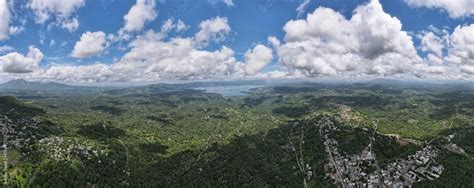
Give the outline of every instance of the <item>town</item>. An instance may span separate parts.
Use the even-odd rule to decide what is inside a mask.
[[[398,187],[411,186],[413,183],[425,180],[432,180],[440,177],[443,171],[443,165],[436,162],[435,158],[439,150],[434,147],[429,145],[425,146],[414,154],[409,156],[405,159],[399,159],[389,164],[383,168],[379,166],[376,155],[374,151],[372,142],[374,138],[371,136],[369,145],[359,154],[344,156],[338,149],[338,143],[336,139],[330,137],[332,131],[337,131],[340,129],[328,118],[324,118],[319,122],[320,128],[320,134],[324,144],[329,162],[325,167],[327,174],[334,182],[342,187]]]

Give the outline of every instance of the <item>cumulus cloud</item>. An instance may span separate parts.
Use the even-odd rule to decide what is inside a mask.
[[[197,50],[196,44],[192,38],[174,38],[167,42],[161,40],[160,33],[150,31],[131,42],[132,49],[122,57],[122,59],[113,67],[125,73],[134,73],[138,70],[142,70],[138,74],[148,74],[153,73],[154,77],[165,79],[175,79],[206,78],[223,76],[231,72],[234,65],[237,63],[234,57],[234,51],[224,46],[220,50],[214,51]]]
[[[96,63],[98,64],[86,65],[55,65],[50,67],[46,69],[41,72],[36,72],[29,76],[31,80],[37,80],[48,81],[52,80],[65,82],[72,83],[91,83],[113,81],[121,81],[112,79],[119,77],[111,70],[110,66],[102,63]],[[129,79],[125,81],[130,81]]]
[[[421,59],[417,54],[411,37],[407,32],[403,31],[401,22],[383,11],[382,6],[378,0],[372,0],[367,4],[357,7],[351,19],[347,19],[339,13],[331,9],[322,7],[318,8],[312,13],[308,14],[307,19],[291,20],[284,25],[285,40],[282,44],[274,38],[269,38],[270,43],[277,48],[277,53],[280,63],[287,68],[294,74],[302,74],[308,76],[332,76],[372,74],[384,76],[388,75],[403,74],[410,71],[412,65],[420,63]]]
[[[160,32],[162,36],[163,34],[163,38],[169,33],[173,31],[180,32],[184,31],[184,30],[188,29],[188,26],[185,25],[183,21],[179,20],[175,23],[172,19],[167,19],[162,26]]]
[[[9,32],[10,16],[10,12],[8,7],[7,0],[0,0],[0,40],[4,40],[8,38]]]
[[[409,6],[416,7],[423,7],[433,9],[440,9],[447,12],[451,18],[459,18],[466,17],[470,16],[474,14],[474,1],[470,0],[404,0]]]
[[[421,50],[425,52],[433,52],[436,56],[441,57],[444,46],[442,38],[438,37],[435,33],[431,32],[426,32],[421,38]]]
[[[474,24],[469,25],[457,26],[451,34],[445,29],[441,30],[430,27],[428,31],[424,31],[419,37],[421,40],[421,50],[428,52],[428,55],[424,58],[425,62],[432,66],[422,67],[421,68],[432,74],[434,69],[438,73],[443,73],[443,76],[447,78],[468,79],[474,75],[474,40],[470,37],[474,35]]]
[[[83,33],[80,39],[75,45],[73,50],[71,54],[72,57],[79,58],[85,58],[101,54],[105,50],[107,45],[106,36],[104,32],[100,31],[95,32],[91,32],[87,31],[86,33]]]
[[[273,36],[270,36],[267,38],[268,42],[273,46],[271,47],[277,48],[279,47],[281,43],[277,38]]]
[[[228,19],[224,17],[215,17],[215,18],[201,22],[199,25],[200,30],[199,32],[195,34],[195,40],[198,45],[203,47],[207,46],[210,42],[220,42],[224,40],[226,35],[231,31],[231,29],[228,23]]]
[[[454,31],[450,37],[450,42],[448,52],[447,61],[452,63],[459,64],[464,63],[462,64],[474,65],[474,38],[471,36],[474,36],[474,24],[464,26],[460,26],[456,27]]]
[[[419,49],[424,52],[427,52],[427,54],[425,58],[424,58],[426,62],[432,64],[439,65],[444,63],[443,57],[445,52],[445,49],[448,44],[450,39],[449,36],[449,32],[446,28],[444,29],[440,29],[436,28],[433,26],[429,26],[427,31],[421,31],[420,34],[416,35],[419,40],[420,38],[421,42]]]
[[[71,18],[78,9],[85,5],[85,0],[69,0],[65,1],[59,0],[29,0],[27,7],[33,10],[35,15],[35,19],[36,23],[44,23],[51,19],[55,19],[55,24],[70,31],[73,31],[77,29],[79,25],[79,21],[75,18]]]
[[[267,38],[268,43],[256,45],[243,54],[243,60],[236,59],[234,50],[224,45],[210,50],[205,47],[214,42],[218,46],[233,32],[226,17],[216,17],[200,22],[197,33],[183,37],[178,34],[190,27],[180,20],[169,19],[164,21],[160,29],[143,32],[145,25],[156,18],[155,1],[149,0],[138,0],[124,17],[125,23],[118,36],[107,35],[101,31],[84,33],[74,46],[70,56],[77,58],[85,58],[103,54],[108,46],[123,34],[135,36],[127,39],[127,47],[124,55],[109,63],[97,62],[91,65],[67,65],[53,64],[45,68],[38,68],[43,56],[40,50],[31,46],[28,53],[24,55],[16,52],[10,46],[0,46],[0,54],[9,53],[0,57],[0,70],[1,74],[29,73],[20,75],[33,80],[51,80],[67,82],[135,82],[165,80],[174,80],[252,78],[289,78],[312,77],[342,78],[375,77],[383,76],[392,77],[402,77],[411,76],[427,78],[454,79],[473,78],[474,72],[474,31],[474,24],[459,26],[450,33],[447,29],[441,30],[431,27],[428,31],[418,32],[416,36],[420,41],[419,50],[427,53],[426,57],[419,58],[411,36],[403,30],[400,20],[384,12],[378,0],[373,0],[356,8],[349,19],[332,9],[321,7],[308,14],[305,18],[288,21],[283,28],[285,35],[281,40],[271,36]],[[77,29],[79,22],[74,13],[81,5],[65,12],[48,10],[44,15],[35,13],[37,21],[55,19],[55,24],[61,23],[60,27],[72,31]],[[271,68],[272,72],[266,72],[274,58],[274,51],[280,65]],[[12,34],[12,27],[8,22],[6,38]],[[299,9],[304,11],[308,1],[304,1]],[[32,2],[41,0],[30,0],[28,7],[32,9]],[[41,5],[47,8],[51,5]]]
[[[244,69],[246,75],[255,75],[259,73],[264,68],[270,64],[273,58],[273,53],[271,49],[263,45],[259,44],[252,49],[247,51],[245,54],[245,65],[243,69]]]
[[[70,17],[77,9],[83,6],[84,6],[85,2],[84,0],[70,0],[66,1],[50,0],[30,0],[27,6],[31,9],[35,11],[34,12],[36,16],[36,22],[41,23],[43,23],[50,19],[53,16],[57,16],[57,17],[65,19]]]
[[[227,18],[216,17],[199,23],[200,30],[192,37],[183,38],[181,37],[175,37],[165,41],[165,37],[167,33],[173,30],[178,31],[182,30],[184,23],[178,20],[177,24],[170,20],[165,21],[159,32],[151,30],[138,37],[129,44],[131,50],[124,55],[119,61],[111,66],[113,70],[127,76],[129,79],[138,80],[143,79],[148,80],[171,79],[195,79],[218,78],[235,74],[238,70],[237,65],[242,64],[234,58],[235,52],[226,46],[222,46],[219,50],[211,51],[201,49],[202,45],[207,45],[210,41],[217,42],[225,40],[226,35],[231,31]]]
[[[460,67],[461,72],[466,73],[470,75],[474,75],[474,66],[472,65],[464,65]]]
[[[210,29],[211,26],[204,26],[194,36],[188,37],[183,37],[177,36],[170,38],[165,37],[168,32],[179,31],[183,23],[179,21],[166,20],[159,31],[150,30],[138,36],[130,42],[129,46],[130,50],[123,55],[120,59],[111,64],[106,64],[98,62],[92,65],[52,65],[45,69],[28,74],[28,79],[35,80],[53,80],[67,82],[136,82],[166,80],[218,79],[225,78],[260,77],[264,76],[260,71],[270,63],[273,57],[272,50],[260,44],[247,51],[243,62],[238,61],[235,57],[235,52],[231,49],[225,46],[221,46],[218,50],[206,50],[201,48],[202,38],[196,36],[205,29],[208,34],[208,38],[204,37],[208,41],[221,41],[213,39],[225,37],[225,33],[219,34],[219,37],[212,33],[219,33],[223,29]],[[103,32],[86,32],[76,44],[72,55],[78,57],[86,57],[101,52],[108,42]],[[210,23],[216,20],[228,20],[225,18],[214,18],[201,23]],[[220,26],[216,28],[227,28]],[[230,28],[224,30],[230,31]],[[100,39],[93,39],[97,37]]]
[[[42,52],[38,49],[30,45],[28,53],[25,55],[20,54],[16,52],[12,52],[2,56],[0,56],[0,65],[2,71],[3,69],[3,72],[10,73],[29,73],[34,71],[38,69],[39,64],[43,58],[43,56]]]
[[[161,32],[163,33],[167,33],[171,31],[175,26],[173,23],[174,22],[170,19],[169,19],[165,21],[161,28]]]
[[[129,11],[124,17],[125,24],[123,28],[124,32],[130,32],[139,31],[143,29],[146,23],[152,21],[156,18],[158,14],[155,9],[156,4],[154,0],[137,0],[135,5],[132,6]]]

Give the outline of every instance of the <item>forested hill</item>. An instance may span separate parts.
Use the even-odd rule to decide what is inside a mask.
[[[33,117],[40,114],[44,114],[45,112],[44,110],[36,107],[26,105],[19,101],[14,97],[10,96],[0,96],[0,115],[8,116],[9,118],[14,119]]]

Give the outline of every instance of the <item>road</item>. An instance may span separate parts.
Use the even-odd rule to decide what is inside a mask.
[[[327,142],[324,142],[326,148],[326,152],[328,153],[330,161],[334,167],[336,171],[337,177],[336,181],[339,181],[340,182],[342,187],[344,188],[347,187],[343,181],[342,176],[339,169],[338,168],[338,167],[335,162],[333,158],[332,153]],[[327,138],[325,135],[325,139],[327,140]]]
[[[378,181],[379,179],[379,185],[380,187],[384,187],[383,180],[383,178],[381,174],[381,170],[378,162],[377,157],[373,149],[373,141],[375,140],[374,135],[378,134],[377,133],[378,125],[379,121],[378,118],[376,123],[375,121],[373,126],[374,130],[372,133],[372,136],[369,138],[370,142],[370,146],[371,146],[370,150],[372,153],[374,160],[377,171]]]

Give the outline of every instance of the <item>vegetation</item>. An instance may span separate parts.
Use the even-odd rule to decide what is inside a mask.
[[[474,183],[474,159],[447,151],[443,149],[438,157],[438,162],[444,164],[445,168],[442,176],[438,179],[434,181],[424,181],[414,185],[414,187],[471,187]]]
[[[474,127],[464,127],[462,128],[461,128],[454,130],[455,134],[455,136],[453,140],[454,143],[460,146],[469,154],[471,154],[471,156],[474,156]]]
[[[45,113],[45,111],[39,108],[28,106],[23,104],[19,101],[12,97],[6,96],[8,97],[0,97],[0,114],[7,116],[11,119],[17,119],[27,117],[33,117]]]
[[[324,145],[321,141],[317,120],[322,113],[337,119],[339,131],[333,133],[343,154],[359,154],[369,143],[373,136],[373,148],[381,166],[412,154],[423,146],[416,143],[435,142],[449,134],[456,133],[453,142],[465,149],[467,156],[456,154],[443,149],[437,160],[445,166],[445,171],[436,184],[447,187],[451,185],[472,185],[474,168],[472,157],[474,149],[473,136],[474,90],[448,85],[436,85],[422,86],[409,84],[363,83],[352,84],[332,83],[304,83],[264,87],[250,91],[247,95],[230,97],[193,89],[195,87],[213,86],[212,82],[196,84],[162,84],[121,89],[106,88],[102,90],[84,89],[79,87],[68,90],[57,90],[53,93],[22,90],[0,91],[1,95],[15,95],[16,97],[0,97],[0,115],[4,115],[16,122],[35,121],[35,129],[21,129],[29,125],[19,123],[17,133],[22,133],[20,140],[32,139],[26,143],[31,147],[9,148],[7,159],[9,164],[9,185],[19,187],[73,187],[80,186],[113,187],[131,186],[136,187],[214,187],[218,186],[231,187],[301,187],[306,174],[302,173],[294,156],[301,156],[313,174],[307,183],[311,187],[333,187],[323,167],[327,162]]]
[[[353,129],[349,127],[339,126],[341,130],[333,132],[332,138],[335,138],[338,142],[339,149],[340,149],[347,155],[361,154],[364,149],[369,145],[370,141],[370,135],[368,132],[364,131],[359,128]]]

